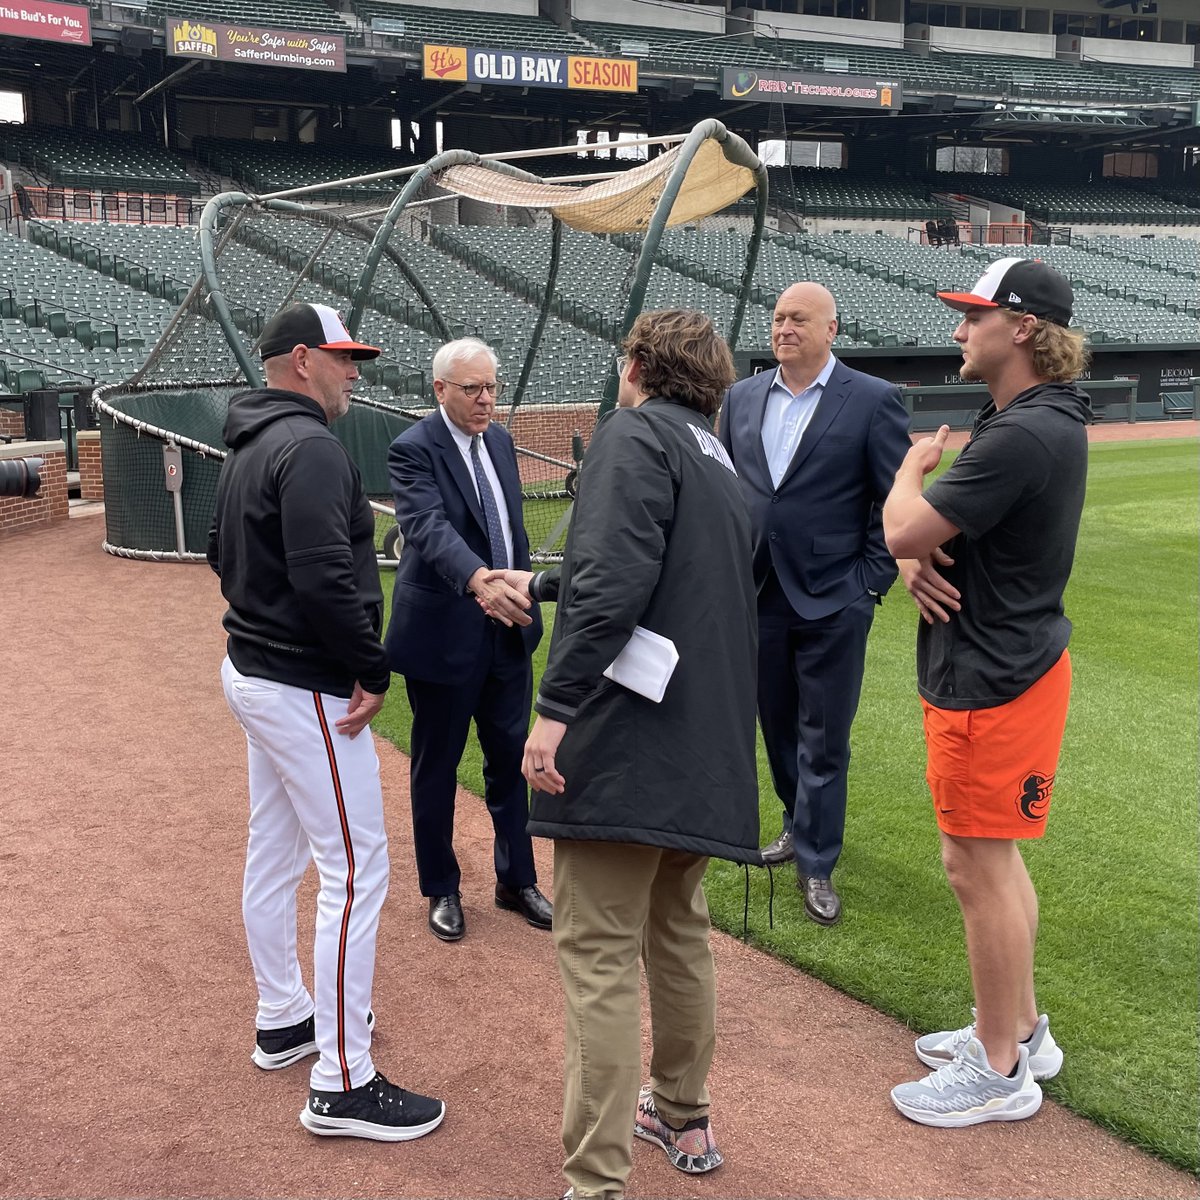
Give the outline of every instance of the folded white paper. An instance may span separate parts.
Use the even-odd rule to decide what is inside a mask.
[[[675,645],[671,640],[641,626],[636,626],[628,643],[603,673],[605,677],[657,703],[661,701],[679,658]]]

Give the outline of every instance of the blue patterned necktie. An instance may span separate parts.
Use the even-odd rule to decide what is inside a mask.
[[[481,435],[476,435],[471,438],[470,453],[481,504],[486,521],[491,552],[492,568],[505,569],[509,568],[508,555],[499,512],[494,493],[483,468],[479,448]]]

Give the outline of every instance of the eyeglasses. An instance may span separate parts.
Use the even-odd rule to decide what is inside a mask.
[[[470,400],[477,400],[485,389],[495,398],[499,398],[504,392],[506,385],[503,381],[483,382],[464,385],[452,380],[443,380],[442,382],[453,385],[461,390]]]
[[[626,355],[620,355],[615,357],[614,361],[619,376],[623,376],[629,364],[630,356]]]

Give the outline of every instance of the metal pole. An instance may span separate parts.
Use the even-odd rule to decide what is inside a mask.
[[[172,495],[177,546],[177,550],[180,555],[186,554],[186,543],[182,501],[182,452],[179,444],[169,437],[163,449],[164,483],[167,491]]]
[[[172,494],[177,545],[179,554],[186,553],[184,518],[183,514],[182,497],[178,491]]]
[[[753,231],[747,249],[747,255],[736,306],[728,337],[728,344],[731,351],[735,349],[749,298],[755,269],[764,231],[769,189],[768,176],[765,166],[760,162],[755,170],[756,192],[756,205]]]
[[[562,232],[562,222],[556,215],[553,219],[549,270],[542,303],[510,408],[507,426],[510,430],[518,407],[522,401],[530,377],[535,356],[543,334],[553,297],[560,259]]]
[[[201,59],[192,59],[144,91],[131,102],[135,108],[143,102],[171,84],[181,77],[197,67],[200,63]],[[110,96],[118,89],[114,89]]]
[[[213,240],[218,217],[223,209],[234,204],[252,204],[252,197],[240,192],[225,192],[213,197],[206,205],[201,215],[199,236],[203,274],[208,284],[212,307],[232,352],[250,387],[261,387],[263,382],[259,369],[245,349],[234,322],[218,278]]]
[[[427,293],[415,275],[388,244],[396,222],[427,182],[452,166],[461,165],[475,165],[528,182],[541,182],[536,176],[501,161],[486,161],[483,156],[465,150],[449,150],[435,156],[420,168],[407,182],[388,210],[376,231],[354,293],[352,307],[346,325],[352,335],[356,334],[380,259],[386,253],[400,268],[439,322],[444,337],[449,341],[450,335]]]
[[[444,151],[443,154],[465,153],[471,155],[470,159],[461,161],[476,162],[480,160],[500,162],[560,154],[602,149],[630,148],[639,146],[677,143],[684,140],[683,135],[671,134],[616,143],[605,143],[589,147],[576,144],[529,150],[497,152],[478,155],[467,151]],[[258,198],[264,200],[280,199],[360,183],[396,178],[421,172],[428,167],[428,163],[421,167],[413,166],[368,174],[265,194]]]
[[[621,327],[621,339],[627,334],[643,306],[658,247],[675,203],[691,164],[701,145],[710,138],[719,141],[727,159],[756,173],[763,168],[757,156],[741,138],[731,133],[719,121],[708,119],[697,124],[686,138],[654,210],[638,260],[635,277],[630,290]],[[615,359],[608,372],[597,419],[602,419],[616,404],[619,381]],[[756,209],[756,222],[765,214],[765,190],[760,198],[761,210]]]

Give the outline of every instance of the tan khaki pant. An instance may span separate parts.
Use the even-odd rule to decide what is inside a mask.
[[[707,1081],[715,1044],[715,970],[709,943],[709,914],[701,885],[708,858],[634,844],[556,840],[554,864],[554,937],[565,997],[566,1041],[562,1138],[566,1155],[564,1173],[577,1198],[621,1198],[632,1166],[632,1133],[641,1079],[641,1042],[639,957],[644,958],[650,999],[653,1047],[649,1076],[660,1116],[676,1128],[709,1112]]]

